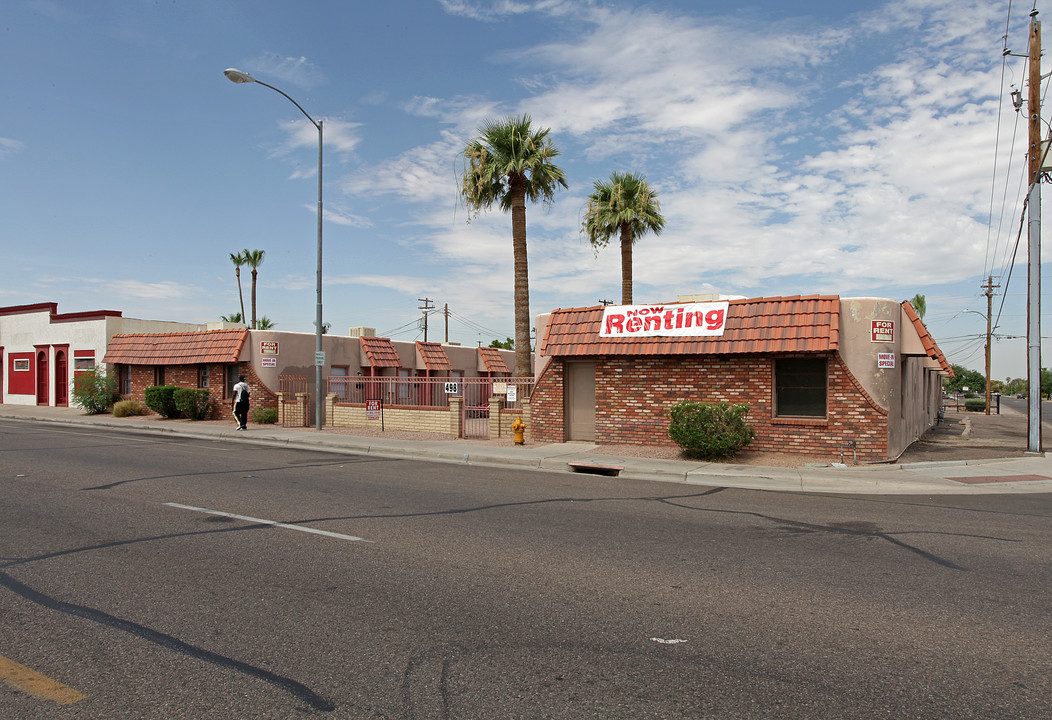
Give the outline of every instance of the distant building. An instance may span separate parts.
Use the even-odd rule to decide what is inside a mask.
[[[66,406],[70,404],[72,384],[77,374],[95,367],[103,358],[110,338],[119,333],[184,331],[206,329],[205,325],[125,318],[120,311],[104,310],[59,314],[57,303],[47,302],[27,305],[0,307],[0,403],[31,405]]]

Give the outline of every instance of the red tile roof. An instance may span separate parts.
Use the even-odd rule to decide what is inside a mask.
[[[371,367],[376,368],[392,367],[397,368],[402,367],[402,362],[391,340],[387,338],[367,337],[360,337],[359,340]]]
[[[103,362],[142,365],[171,365],[217,363],[238,363],[242,348],[248,336],[248,331],[244,329],[193,332],[149,334],[115,334],[109,342]]]
[[[478,351],[488,372],[504,376],[510,376],[510,371],[499,349],[487,347],[479,347]]]
[[[838,296],[813,295],[729,300],[726,328],[722,336],[678,338],[670,337],[608,338],[598,336],[604,307],[554,310],[549,320],[541,354],[549,356],[614,355],[742,354],[801,352],[829,352],[838,349],[840,300]]]
[[[426,370],[433,371],[448,371],[453,369],[447,354],[440,343],[425,342],[417,341],[415,345],[420,358],[423,360]]]
[[[929,357],[939,362],[942,369],[952,377],[954,373],[951,366],[923,323],[916,310],[909,301],[903,301],[902,306],[908,318],[912,323],[920,338],[925,351]]]

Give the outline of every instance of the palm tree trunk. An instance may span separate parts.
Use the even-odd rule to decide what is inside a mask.
[[[251,298],[252,320],[252,329],[256,329],[257,322],[256,317],[256,298],[257,276],[257,271],[254,266],[252,269]]]
[[[245,314],[242,286],[240,276],[240,267],[236,267],[236,274],[239,294],[239,298],[241,313],[241,319],[242,323],[246,323]]]
[[[631,226],[627,223],[621,223],[621,240],[622,290],[622,305],[631,305],[633,302],[633,256],[632,251],[633,239]]]
[[[512,201],[511,206],[513,241],[514,267],[515,339],[515,376],[527,377],[532,375],[531,362],[529,290],[527,249],[526,236],[526,220],[525,187],[523,178],[512,177],[511,182]]]

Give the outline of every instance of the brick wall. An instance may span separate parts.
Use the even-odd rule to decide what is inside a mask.
[[[859,459],[887,459],[888,417],[865,392],[837,355],[830,357],[828,368],[827,418],[773,418],[773,360],[766,356],[612,356],[596,358],[596,439],[597,443],[672,445],[668,435],[668,408],[681,401],[746,403],[751,407],[747,420],[757,433],[749,449],[839,458],[841,445],[855,440]],[[543,372],[530,399],[534,438],[546,442],[562,442],[565,438],[563,398],[563,363],[556,358]],[[851,457],[852,449],[845,449],[845,457]]]
[[[209,389],[214,404],[208,419],[226,419],[231,416],[232,398],[225,396],[226,364],[211,364],[209,372]],[[238,374],[246,375],[246,382],[250,388],[250,407],[277,407],[277,395],[269,390],[252,370],[251,365],[247,363],[239,363]],[[130,375],[130,393],[122,397],[138,400],[145,405],[145,389],[156,384],[155,365],[130,365],[129,369]],[[164,384],[185,388],[198,388],[200,365],[164,365]]]

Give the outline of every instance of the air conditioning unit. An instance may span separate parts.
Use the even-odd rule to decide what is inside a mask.
[[[349,330],[349,337],[376,337],[376,329],[367,327],[351,327]]]

